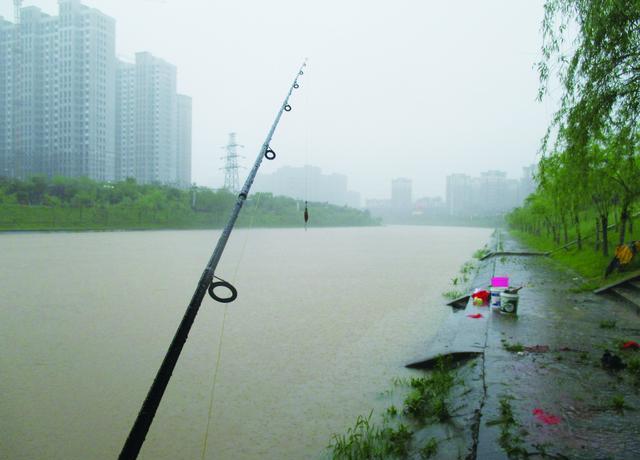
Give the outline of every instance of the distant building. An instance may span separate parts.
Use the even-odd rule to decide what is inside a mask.
[[[191,186],[191,171],[192,127],[192,98],[178,93],[177,98],[177,180],[178,186],[185,188]]]
[[[49,16],[36,7],[21,8],[21,22],[19,26],[0,18],[0,94],[0,112],[2,119],[0,126],[0,174],[21,178],[37,174],[73,176],[85,176],[98,180],[113,180],[115,166],[115,21],[94,8],[83,5],[78,0],[59,0],[59,16]]]
[[[391,181],[391,206],[394,211],[400,214],[410,214],[412,207],[412,180],[405,178],[398,178]]]
[[[449,215],[455,216],[469,214],[472,210],[473,193],[472,182],[472,178],[464,174],[453,174],[446,177],[446,203]]]
[[[523,173],[522,177],[520,181],[519,192],[519,198],[521,203],[523,203],[529,195],[535,192],[536,186],[535,177],[537,173],[537,167],[536,163],[531,165],[523,168]]]
[[[391,212],[391,200],[387,199],[367,199],[365,204],[365,208],[370,211],[371,215],[375,217],[382,217],[384,218],[389,216]]]
[[[136,95],[136,65],[118,60],[117,65],[116,94],[116,144],[115,175],[117,180],[122,180],[136,177],[136,142],[137,126]]]
[[[141,183],[154,183],[177,184],[177,115],[176,70],[175,66],[146,52],[136,53],[135,64],[119,63],[118,74],[119,97],[117,101],[120,125],[125,131],[118,133],[118,164],[127,166],[128,172],[133,164],[134,178]],[[120,169],[118,180],[126,179],[121,174],[126,171]],[[128,135],[133,130],[134,136]]]
[[[23,179],[36,174],[76,177],[83,176],[102,181],[132,177],[143,183],[156,182],[188,186],[190,181],[190,140],[191,124],[190,103],[183,99],[180,108],[176,90],[176,67],[147,53],[137,53],[135,64],[120,62],[115,57],[115,20],[95,9],[81,4],[80,0],[59,0],[59,16],[49,16],[36,7],[20,8],[20,26],[0,18],[0,175]]]
[[[502,171],[493,170],[480,173],[480,177],[474,178],[464,174],[453,174],[447,177],[446,188],[446,204],[449,216],[473,216],[502,214],[520,205],[526,196],[534,190],[535,186],[527,177],[520,180],[508,179],[506,173]]]
[[[136,53],[135,63],[118,61],[116,100],[116,179],[123,180],[129,177],[135,178],[139,183],[160,183],[188,187],[191,180],[191,97],[176,94],[176,70],[175,66],[146,52]]]
[[[402,221],[410,217],[413,211],[412,182],[409,178],[396,178],[391,181],[391,195],[390,199],[366,199],[366,208],[374,217],[378,217],[390,221]]]
[[[437,196],[438,197],[424,197],[417,200],[414,205],[413,215],[423,215],[429,217],[438,217],[443,216],[447,214],[447,209],[445,201],[441,197]]]
[[[268,192],[297,199],[318,202],[326,202],[341,206],[345,205],[360,208],[360,193],[348,190],[348,177],[340,174],[323,174],[320,168],[310,166],[300,167],[293,167],[285,166],[270,174],[258,175],[254,184],[253,190],[260,192]]]

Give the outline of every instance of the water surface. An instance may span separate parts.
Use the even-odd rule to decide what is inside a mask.
[[[405,361],[420,353],[447,313],[440,295],[461,266],[489,238],[489,229],[430,227],[381,227],[377,228],[240,230],[233,233],[217,274],[237,286],[239,299],[228,306],[206,455],[208,459],[319,458],[334,432],[342,432],[359,416],[381,406],[379,394],[389,388],[391,378],[412,373],[404,368]],[[215,231],[151,231],[135,232],[0,234],[0,368],[0,457],[14,459],[108,459],[116,458],[220,233]],[[200,459],[207,424],[211,387],[225,306],[206,297],[139,458],[150,459]]]

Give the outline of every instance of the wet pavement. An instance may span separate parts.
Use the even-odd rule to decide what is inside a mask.
[[[580,278],[546,257],[507,256],[490,258],[482,262],[471,287],[486,288],[492,276],[509,276],[511,286],[526,286],[521,290],[517,315],[506,315],[487,307],[469,305],[453,314],[428,348],[428,356],[418,357],[413,361],[441,354],[462,351],[480,352],[476,365],[463,367],[464,379],[468,382],[460,399],[462,408],[453,423],[467,423],[463,436],[443,442],[438,458],[467,458],[490,459],[523,458],[640,459],[640,369],[634,374],[629,368],[616,371],[603,368],[601,358],[608,349],[627,364],[640,361],[640,350],[620,350],[620,343],[630,340],[640,342],[640,317],[631,305],[587,292],[579,292]],[[501,231],[494,239],[497,249],[516,252],[528,250]],[[478,319],[467,315],[483,315]]]

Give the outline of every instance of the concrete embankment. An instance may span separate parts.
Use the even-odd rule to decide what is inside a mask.
[[[486,288],[492,276],[509,276],[512,286],[522,286],[517,315],[505,315],[486,307],[477,307],[468,302],[466,307],[453,312],[437,335],[413,361],[429,365],[428,359],[442,354],[462,353],[461,358],[477,357],[458,369],[459,388],[452,395],[451,405],[459,407],[450,423],[431,427],[416,436],[440,436],[438,458],[468,458],[489,459],[541,457],[556,458],[640,458],[640,349],[620,347],[631,341],[640,342],[640,318],[634,309],[622,302],[578,290],[581,280],[546,257],[508,255],[489,258],[482,261],[471,287]],[[502,251],[513,253],[528,252],[503,231],[496,234]]]

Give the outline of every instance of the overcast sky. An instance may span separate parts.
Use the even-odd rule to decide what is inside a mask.
[[[537,103],[538,76],[534,64],[539,58],[542,0],[421,0],[326,0],[314,2],[295,0],[83,0],[116,19],[117,56],[132,59],[136,51],[148,51],[175,64],[178,69],[178,91],[193,97],[193,180],[199,184],[220,187],[223,182],[221,150],[230,131],[236,131],[244,152],[244,166],[251,166],[300,63],[308,56],[310,64],[292,101],[293,111],[285,115],[271,145],[278,154],[277,161],[263,163],[262,173],[271,172],[284,165],[301,166],[307,163],[322,168],[324,172],[347,174],[350,189],[359,191],[364,198],[387,198],[390,193],[390,180],[399,176],[413,179],[414,197],[445,195],[445,176],[460,172],[474,175],[488,169],[504,169],[510,177],[520,178],[522,166],[536,162],[541,138],[555,108],[553,99]],[[57,14],[57,0],[24,0],[24,6],[35,5],[51,14]],[[12,1],[0,0],[0,15],[13,18]]]

